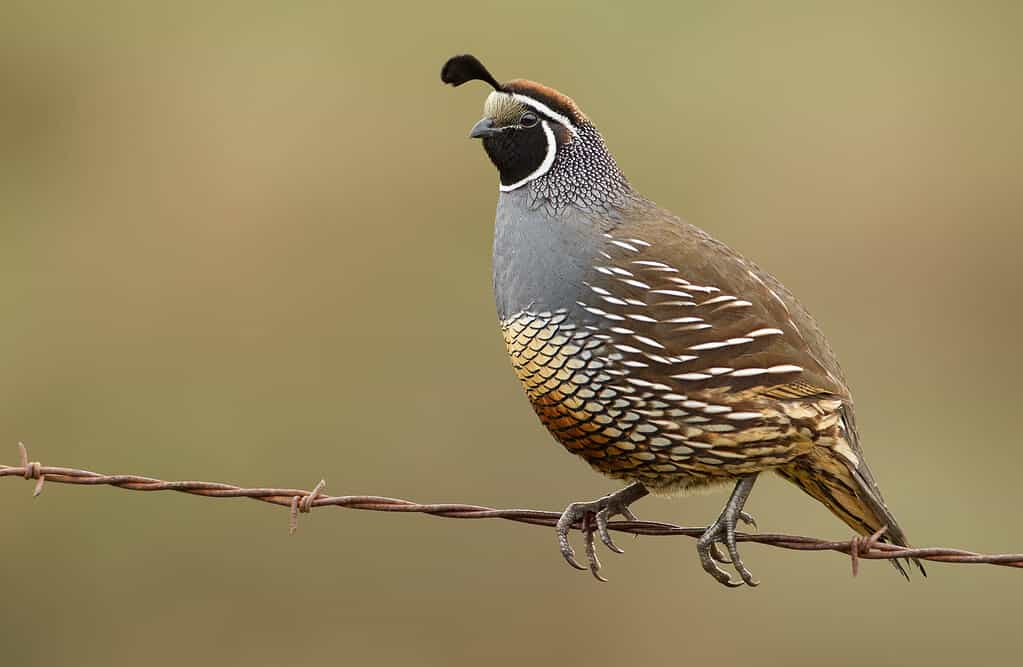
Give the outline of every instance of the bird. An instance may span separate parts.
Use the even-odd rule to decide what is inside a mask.
[[[624,175],[597,128],[570,96],[526,78],[499,83],[475,55],[460,54],[445,61],[441,81],[456,87],[477,80],[492,87],[469,137],[480,140],[500,179],[493,242],[493,285],[502,334],[513,368],[542,424],[563,447],[624,487],[594,501],[569,503],[556,524],[557,543],[566,562],[603,580],[593,533],[613,552],[622,553],[609,534],[608,521],[617,516],[636,521],[630,505],[649,494],[670,496],[725,484],[735,485],[722,511],[696,542],[701,568],[726,587],[758,586],[737,548],[737,524],[757,525],[744,506],[760,474],[773,472],[805,491],[860,535],[907,547],[908,539],[888,507],[865,459],[856,426],[853,397],[832,348],[808,310],[778,280],[738,252],[639,193]],[[577,526],[584,534],[588,567],[579,564],[568,535]],[[908,579],[907,567],[893,559],[896,569]],[[721,567],[731,565],[739,579]]]

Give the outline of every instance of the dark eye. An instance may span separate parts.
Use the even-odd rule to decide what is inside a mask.
[[[531,112],[526,112],[521,116],[520,121],[520,125],[526,128],[530,128],[536,125],[539,121],[537,115]]]

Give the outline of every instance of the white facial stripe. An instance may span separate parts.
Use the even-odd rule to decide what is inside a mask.
[[[513,99],[536,110],[561,124],[571,131],[574,136],[579,135],[576,129],[567,117],[554,111],[546,105],[534,99],[524,95],[516,93],[512,93]]]
[[[550,169],[554,162],[557,150],[557,142],[553,131],[550,126],[547,120],[541,121],[543,130],[547,141],[547,151],[544,159],[540,166],[533,172],[519,181],[509,185],[500,184],[499,188],[501,192],[509,192],[514,190],[546,173]]]

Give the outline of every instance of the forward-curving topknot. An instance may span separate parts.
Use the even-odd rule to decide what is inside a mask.
[[[478,80],[486,82],[496,90],[503,91],[502,85],[497,81],[480,61],[475,56],[468,54],[452,56],[443,66],[441,72],[441,81],[456,87],[469,81]]]

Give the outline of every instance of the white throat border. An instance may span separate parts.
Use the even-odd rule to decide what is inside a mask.
[[[547,142],[547,151],[544,159],[537,169],[522,179],[514,183],[508,185],[500,184],[498,189],[502,192],[511,192],[532,181],[548,172],[554,163],[557,151],[557,142],[554,133],[547,120],[541,120],[542,126]]]

